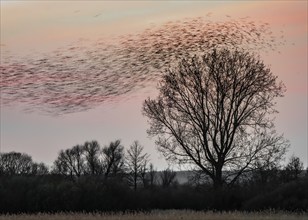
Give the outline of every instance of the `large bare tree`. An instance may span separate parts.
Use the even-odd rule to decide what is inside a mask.
[[[275,108],[275,98],[284,96],[285,88],[282,82],[277,82],[277,77],[273,75],[271,71],[257,56],[241,50],[215,49],[202,55],[183,59],[176,65],[167,70],[158,86],[159,94],[156,99],[146,99],[143,105],[143,114],[148,117],[150,125],[148,132],[151,136],[157,136],[156,143],[159,149],[167,159],[186,164],[192,164],[212,179],[215,187],[221,187],[224,183],[233,184],[239,177],[243,173],[254,169],[256,163],[261,164],[275,163],[282,158],[289,143],[280,135],[275,133],[272,114],[277,112]]]

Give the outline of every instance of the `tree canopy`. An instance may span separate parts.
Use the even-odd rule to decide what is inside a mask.
[[[215,186],[220,186],[224,183],[233,184],[241,174],[255,168],[256,163],[265,165],[279,161],[285,153],[288,143],[283,137],[275,132],[272,115],[277,112],[275,108],[275,98],[284,96],[285,88],[282,82],[278,82],[277,78],[265,64],[256,55],[240,50],[214,49],[202,55],[184,58],[176,65],[167,70],[158,86],[159,94],[157,98],[145,100],[143,106],[143,114],[148,117],[150,125],[148,132],[151,136],[157,136],[156,144],[164,156],[169,160],[185,164],[192,164],[212,179]],[[223,170],[228,171],[223,174]]]

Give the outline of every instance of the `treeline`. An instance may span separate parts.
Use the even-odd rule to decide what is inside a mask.
[[[231,186],[225,186],[219,189],[214,189],[211,182],[199,172],[192,172],[186,184],[179,184],[176,179],[176,172],[169,169],[157,172],[149,160],[149,155],[143,152],[143,147],[136,141],[125,151],[119,139],[106,146],[102,147],[95,141],[87,142],[59,152],[58,156],[50,170],[44,163],[35,163],[29,155],[15,152],[0,153],[0,213],[39,212],[82,211],[118,211],[164,209],[188,209],[203,210],[207,209],[224,210],[259,210],[273,208],[293,211],[308,209],[308,176],[304,171],[302,162],[296,157],[292,157],[286,167],[262,167],[242,177],[238,182]]]

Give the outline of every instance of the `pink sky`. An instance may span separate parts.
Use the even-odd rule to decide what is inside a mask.
[[[280,112],[276,117],[277,132],[284,134],[291,144],[287,157],[293,154],[300,157],[307,167],[307,32],[307,1],[235,1],[229,2],[193,1],[78,1],[1,1],[1,63],[4,62],[6,51],[19,56],[30,56],[42,52],[47,53],[74,42],[81,38],[113,40],[115,36],[139,32],[152,25],[158,26],[164,22],[196,17],[212,13],[210,19],[214,21],[225,20],[227,14],[236,19],[249,16],[251,20],[268,22],[276,35],[283,34],[287,42],[279,49],[280,53],[260,53],[266,64],[270,65],[273,72],[285,83],[287,90],[284,98],[278,100],[277,108]],[[1,105],[1,151],[16,151],[25,152],[33,156],[35,161],[43,161],[51,165],[60,149],[68,148],[94,138],[102,145],[119,138],[127,148],[136,139],[140,141],[151,155],[152,162],[159,168],[163,168],[168,165],[156,151],[154,141],[148,138],[146,132],[147,124],[146,119],[141,114],[142,101],[149,95],[155,94],[155,88],[147,88],[143,91],[130,97],[119,103],[105,103],[94,109],[83,112],[55,117],[33,113],[23,113],[19,107],[9,107]]]

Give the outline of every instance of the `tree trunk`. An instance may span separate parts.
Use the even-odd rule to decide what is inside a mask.
[[[138,190],[137,189],[137,173],[134,173],[134,191]]]
[[[215,168],[215,175],[213,180],[214,184],[214,188],[216,189],[220,189],[221,188],[223,184],[222,175],[222,167],[221,165],[217,165]]]

